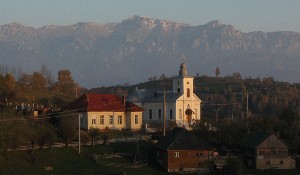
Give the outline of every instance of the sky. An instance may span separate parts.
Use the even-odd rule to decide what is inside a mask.
[[[22,23],[24,25],[37,28],[49,25],[68,25],[80,22],[95,22],[103,24],[115,22],[120,22],[134,15],[142,16],[172,21],[189,24],[195,26],[205,24],[213,20],[219,20],[221,23],[233,25],[235,28],[244,32],[259,31],[269,32],[274,31],[293,31],[300,32],[300,0],[0,0],[0,25],[16,22]]]

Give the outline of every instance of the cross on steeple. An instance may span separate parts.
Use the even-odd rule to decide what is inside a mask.
[[[185,55],[183,54],[182,53],[181,60],[182,58],[182,63],[184,63],[186,59]]]

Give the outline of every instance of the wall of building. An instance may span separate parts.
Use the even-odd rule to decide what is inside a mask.
[[[185,171],[195,170],[203,168],[208,168],[209,166],[209,150],[169,150],[168,153],[168,172],[172,172]]]
[[[126,119],[125,121],[126,116],[125,112],[88,112],[87,123],[87,128],[93,127],[95,128],[104,129],[108,128],[109,129],[114,129],[118,130],[125,129],[126,127]],[[100,116],[104,116],[104,123],[102,124],[100,124]],[[111,124],[109,123],[110,117],[111,116],[113,116],[113,123]],[[118,123],[118,116],[122,116],[122,118],[121,123]],[[92,123],[92,120],[95,119],[95,124]]]
[[[264,157],[259,156],[256,160],[256,169],[295,169],[296,167],[295,160],[289,157],[270,157]]]
[[[126,129],[135,130],[141,130],[142,122],[142,112],[128,112],[126,118]],[[137,116],[137,124],[136,121],[135,116]]]

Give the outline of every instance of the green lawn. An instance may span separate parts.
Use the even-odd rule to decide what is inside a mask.
[[[154,174],[158,175],[166,173],[159,169],[157,170],[151,167],[147,166],[142,167],[138,168],[132,166],[132,160],[125,158],[111,158],[113,159],[102,158],[99,160],[99,166],[93,158],[92,154],[102,155],[106,153],[108,154],[112,152],[112,147],[118,148],[120,150],[132,150],[133,144],[130,143],[127,145],[123,143],[119,146],[115,145],[107,146],[98,145],[93,147],[84,147],[80,156],[74,148],[57,148],[37,150],[33,153],[32,157],[28,151],[20,151],[3,153],[0,157],[0,174],[19,175],[24,174],[24,175],[28,174],[32,175],[39,174],[73,174],[85,174],[121,174],[125,171],[127,175],[134,174],[141,174],[145,175],[149,174]],[[48,171],[47,173],[44,169],[44,166],[53,167],[53,171]],[[33,164],[33,156],[35,160]]]
[[[108,158],[103,155],[107,154],[116,153],[134,154],[136,151],[136,143],[129,142],[127,143],[117,143],[105,146],[101,145],[83,147],[81,155],[79,157],[77,150],[73,148],[57,148],[36,150],[32,155],[27,151],[5,152],[1,152],[0,159],[0,175],[38,175],[42,174],[73,175],[87,175],[100,174],[121,175],[124,171],[128,175],[133,175],[137,174],[146,175],[160,175],[167,174],[160,167],[150,163],[141,167],[133,166],[132,157],[122,157]],[[246,170],[244,173],[254,175],[300,175],[300,169],[295,170],[266,170],[262,171],[254,170]],[[149,151],[149,145],[142,143],[138,146],[140,146],[141,155],[150,159],[153,153],[143,154]],[[44,169],[45,165],[47,167],[53,167],[53,171],[46,172]],[[100,155],[100,158],[95,161],[93,155]],[[211,174],[223,174],[220,172],[215,172]],[[35,160],[33,163],[33,156]]]

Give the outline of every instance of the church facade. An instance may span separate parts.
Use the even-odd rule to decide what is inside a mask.
[[[193,82],[194,78],[188,75],[186,63],[181,63],[180,68],[179,75],[173,78],[173,88],[172,92],[165,93],[166,113],[166,125],[167,127],[175,123],[178,126],[184,126],[187,128],[196,121],[201,119],[201,110],[200,106],[202,101],[194,93],[194,86]],[[157,94],[150,97],[144,99],[142,103],[142,108],[144,109],[143,114],[143,124],[158,125],[158,126],[162,125],[164,112],[163,109],[163,104],[164,98],[163,94]]]

